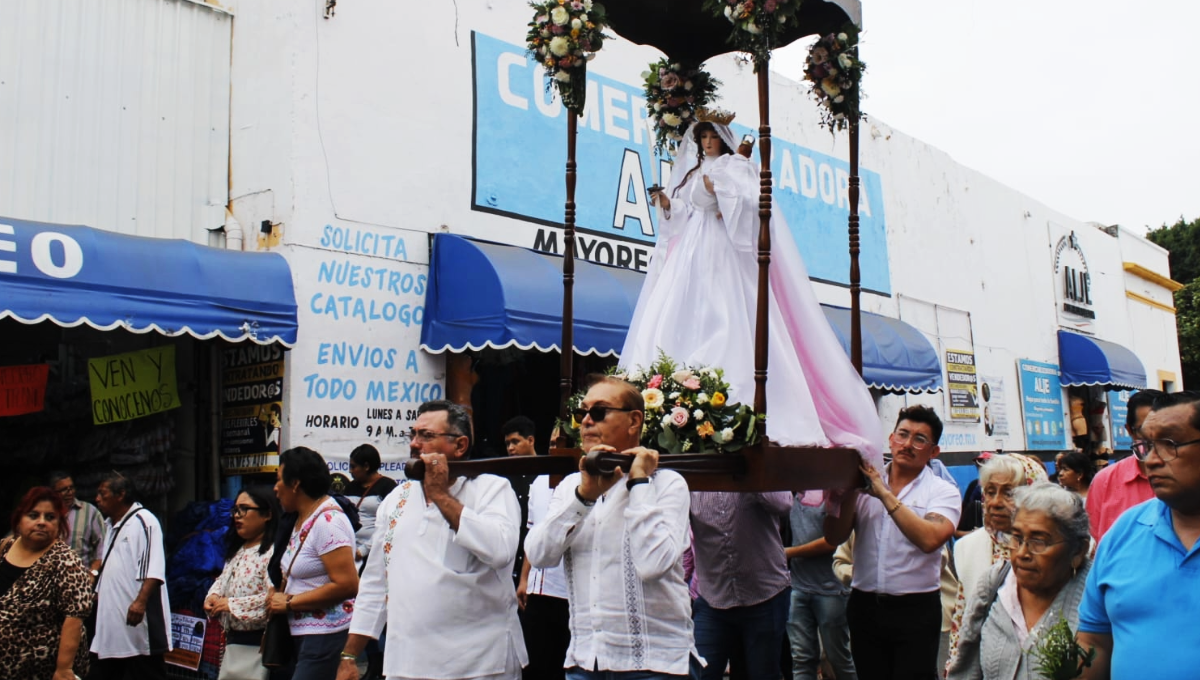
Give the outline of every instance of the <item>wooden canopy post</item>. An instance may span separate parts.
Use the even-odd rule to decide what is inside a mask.
[[[849,123],[850,169],[848,192],[850,207],[848,230],[849,236],[850,270],[849,275],[851,303],[851,363],[862,377],[863,371],[861,316],[860,300],[861,292],[859,259],[860,247],[859,224],[859,200],[861,179],[859,175],[859,119],[855,115]]]
[[[573,391],[573,304],[575,224],[576,147],[578,112],[567,107],[567,134],[566,195],[564,222],[563,295],[562,328],[560,371],[560,416],[565,422],[570,416],[568,409],[568,401]]]
[[[762,64],[756,63],[760,120],[759,132],[760,170],[760,198],[759,205],[760,227],[758,241],[758,282],[755,335],[755,386],[754,409],[756,414],[765,414],[767,410],[766,392],[769,338],[769,273],[771,244],[770,225],[771,214],[772,176],[770,167],[771,155],[771,133],[769,121],[769,79],[768,60],[763,60]],[[760,419],[757,424],[760,437],[766,437],[766,422]]]

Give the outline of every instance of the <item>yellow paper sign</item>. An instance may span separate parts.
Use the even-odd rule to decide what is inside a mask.
[[[89,377],[91,390],[93,421],[97,425],[131,420],[178,408],[180,404],[177,394],[174,345],[167,345],[145,350],[89,360]]]

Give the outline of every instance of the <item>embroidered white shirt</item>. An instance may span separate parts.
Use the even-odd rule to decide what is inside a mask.
[[[508,674],[515,656],[518,669],[528,662],[519,620],[512,574],[518,540],[521,514],[516,496],[507,480],[488,474],[471,479],[459,478],[449,491],[464,507],[455,532],[435,505],[426,503],[421,483],[405,480],[383,500],[378,511],[372,546],[361,580],[350,632],[378,639],[386,622],[387,632],[383,673],[386,677],[448,680]]]
[[[551,567],[561,559],[567,579],[571,638],[564,665],[604,671],[648,671],[676,675],[688,675],[690,657],[694,652],[691,606],[680,557],[689,544],[688,533],[690,498],[686,483],[678,473],[660,469],[650,483],[637,485],[630,490],[620,481],[592,507],[583,505],[574,494],[580,480],[579,472],[566,477],[555,490],[546,519],[535,526],[526,537],[526,553],[533,566]]]
[[[905,537],[878,499],[861,493],[856,504],[853,588],[868,592],[891,595],[926,593],[939,590],[942,552],[938,550],[927,554]],[[957,527],[961,512],[961,498],[956,487],[927,467],[897,494],[898,499],[923,519],[930,512],[940,514]]]

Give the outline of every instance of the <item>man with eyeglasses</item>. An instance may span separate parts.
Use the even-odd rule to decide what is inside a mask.
[[[564,661],[568,680],[617,680],[624,677],[651,678],[687,677],[693,649],[692,620],[681,558],[688,545],[689,493],[684,479],[674,471],[657,469],[658,453],[639,445],[645,415],[643,398],[634,386],[622,380],[607,376],[594,378],[574,417],[580,423],[583,450],[621,451],[635,456],[627,471],[619,468],[609,476],[593,476],[583,469],[566,477],[556,488],[546,517],[532,528],[526,540],[527,558],[534,567],[551,567],[562,559],[566,576],[570,614],[571,642]]]
[[[1134,506],[1153,498],[1154,494],[1142,466],[1136,456],[1131,455],[1100,470],[1091,483],[1086,500],[1086,506],[1092,536],[1098,543],[1124,511]],[[1127,406],[1125,427],[1131,438],[1138,439],[1140,426],[1149,413],[1153,402],[1165,394],[1158,390],[1147,389],[1139,391],[1130,396]]]
[[[67,542],[80,558],[84,565],[91,569],[97,569],[102,556],[100,550],[104,535],[104,520],[99,510],[91,504],[77,498],[75,483],[67,472],[55,471],[48,477],[49,486],[61,495],[67,509],[66,522],[68,534]]]
[[[1158,680],[1192,680],[1200,668],[1200,626],[1196,625],[1200,605],[1200,390],[1161,395],[1154,403],[1133,444],[1134,455],[1141,460],[1155,498],[1129,509],[1116,521],[1097,550],[1080,607],[1078,641],[1086,649],[1096,649],[1096,657],[1084,676],[1087,680],[1127,680],[1147,678]]]
[[[358,680],[356,661],[369,639],[378,639],[387,626],[382,675],[391,679],[439,678],[445,680],[484,678],[491,680],[517,680],[527,660],[512,577],[521,513],[514,493],[507,480],[490,474],[471,478],[452,478],[447,471],[448,462],[467,458],[472,442],[472,423],[465,407],[440,399],[422,404],[411,432],[411,455],[425,462],[424,481],[405,480],[385,498],[378,510],[372,545],[361,579],[348,638],[336,680]]]
[[[824,527],[826,541],[835,546],[845,541],[853,528],[855,536],[852,588],[847,610],[853,660],[859,677],[875,680],[930,680],[937,677],[937,662],[943,615],[940,593],[941,549],[953,535],[961,510],[958,488],[938,476],[928,465],[940,452],[941,420],[931,408],[919,405],[902,409],[889,443],[893,462],[881,473],[865,462],[861,468],[869,486],[846,494],[838,516],[827,516]]]

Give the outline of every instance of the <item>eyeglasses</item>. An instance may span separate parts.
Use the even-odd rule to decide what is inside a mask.
[[[1039,555],[1044,554],[1050,547],[1066,542],[1066,540],[1053,541],[1049,541],[1045,539],[1032,537],[1028,538],[1015,534],[1001,534],[1001,542],[1008,547],[1011,552],[1015,554],[1020,550],[1022,546],[1026,547],[1029,553],[1035,555]]]
[[[991,498],[1002,497],[1006,499],[1012,499],[1014,495],[1014,489],[1010,487],[1000,488],[989,488],[991,487],[983,489],[982,496],[986,498]]]
[[[427,430],[418,430],[410,428],[409,433],[410,440],[419,441],[423,443],[429,443],[433,441],[438,437],[447,437],[453,439],[466,436],[454,433],[440,433]]]
[[[915,450],[923,450],[930,447],[932,443],[930,439],[919,433],[913,433],[907,430],[897,430],[890,436],[899,444],[908,444]]]
[[[1133,442],[1131,447],[1134,455],[1140,461],[1146,461],[1152,451],[1156,451],[1161,459],[1165,462],[1175,459],[1178,455],[1178,448],[1200,443],[1200,439],[1179,443],[1169,439],[1162,439],[1154,440],[1140,439]]]
[[[582,423],[585,417],[591,417],[594,423],[599,423],[604,421],[609,411],[627,412],[631,412],[635,409],[612,407],[600,405],[595,405],[587,409],[577,408],[572,410],[571,413],[576,422]]]
[[[75,486],[69,486],[60,488],[53,489],[61,495],[63,495],[75,492],[76,488]]]
[[[262,508],[257,506],[241,505],[235,505],[231,510],[231,515],[234,517],[240,517],[245,515],[252,510],[261,512]]]

